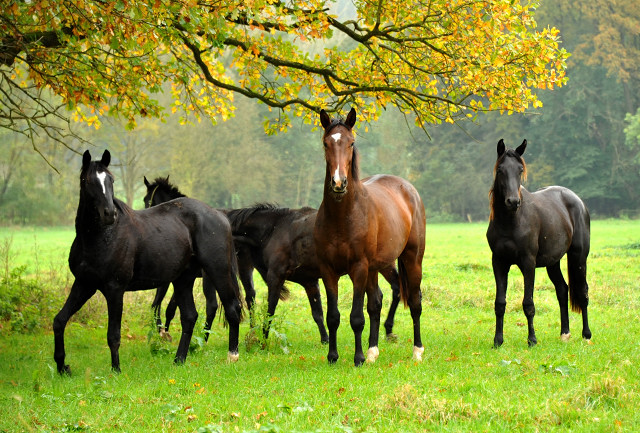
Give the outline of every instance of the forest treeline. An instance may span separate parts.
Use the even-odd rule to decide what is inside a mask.
[[[527,139],[528,189],[533,190],[549,184],[565,185],[579,194],[586,202],[594,217],[640,217],[640,33],[640,6],[633,0],[620,1],[615,12],[602,0],[579,6],[568,0],[543,2],[537,13],[538,26],[552,25],[560,29],[564,46],[572,55],[568,62],[569,83],[563,88],[539,91],[543,107],[526,114],[489,113],[479,115],[475,122],[435,125],[425,131],[395,110],[387,110],[375,124],[357,123],[356,128],[362,175],[393,173],[414,182],[424,200],[429,221],[487,220],[488,196],[499,138],[512,148]],[[165,123],[157,120],[142,120],[134,131],[125,130],[125,123],[104,118],[99,129],[84,125],[74,126],[79,136],[87,137],[88,143],[73,139],[64,147],[46,137],[36,137],[33,142],[3,129],[0,134],[0,224],[43,224],[64,225],[73,223],[77,202],[81,152],[88,148],[97,158],[107,147],[113,156],[112,170],[116,178],[116,195],[136,208],[141,208],[144,191],[143,178],[167,177],[186,194],[218,207],[239,207],[267,201],[288,207],[319,206],[325,169],[319,131],[302,122],[294,123],[287,133],[265,136],[264,117],[278,115],[252,100],[236,100],[236,116],[213,125],[206,121],[185,125],[172,116]]]

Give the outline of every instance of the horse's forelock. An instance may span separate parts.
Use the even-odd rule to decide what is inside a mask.
[[[106,167],[97,161],[92,161],[86,168],[84,167],[81,168],[80,177],[81,180],[97,174],[99,172],[106,172],[113,179],[114,177],[111,171]],[[97,167],[100,166],[100,169]]]

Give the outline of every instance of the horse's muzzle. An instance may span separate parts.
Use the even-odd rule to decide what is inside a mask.
[[[512,212],[514,212],[518,210],[521,204],[521,202],[520,198],[509,198],[505,199],[505,205],[508,210]]]
[[[333,193],[338,194],[343,194],[347,192],[347,179],[346,177],[337,181],[332,178],[331,181],[331,189]]]

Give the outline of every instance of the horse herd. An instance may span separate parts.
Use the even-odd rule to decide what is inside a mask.
[[[108,168],[112,157],[107,149],[99,161],[93,161],[88,150],[83,155],[80,179],[80,198],[75,222],[76,234],[69,255],[69,267],[75,279],[65,304],[54,319],[54,357],[59,373],[71,373],[65,361],[64,332],[68,320],[100,289],[108,304],[108,340],[113,371],[120,371],[119,351],[124,292],[158,288],[153,304],[160,330],[159,308],[170,283],[174,286],[164,325],[167,331],[176,308],[180,308],[181,334],[175,358],[177,364],[185,361],[197,316],[192,290],[195,279],[201,277],[206,303],[205,329],[210,329],[220,299],[229,331],[228,362],[238,361],[239,326],[244,312],[238,277],[245,290],[244,302],[251,313],[255,298],[252,275],[255,268],[268,287],[268,309],[263,331],[266,338],[278,301],[287,297],[286,280],[304,286],[322,342],[329,345],[327,360],[333,364],[338,358],[336,335],[341,320],[338,308],[338,279],[348,274],[353,284],[353,296],[350,320],[355,339],[354,365],[377,360],[382,297],[377,275],[381,273],[393,289],[392,303],[384,326],[388,337],[393,337],[394,313],[401,300],[410,310],[413,326],[413,357],[420,362],[424,350],[420,333],[422,264],[424,255],[426,218],[423,202],[414,186],[398,176],[376,175],[360,180],[354,132],[356,113],[352,108],[345,119],[331,119],[323,109],[320,114],[326,167],[323,196],[320,208],[287,209],[265,204],[239,209],[216,209],[184,195],[164,177],[146,183],[145,210],[134,210],[113,196],[113,177]],[[584,339],[591,339],[587,313],[588,293],[585,264],[589,253],[590,227],[588,210],[576,194],[563,187],[549,187],[530,194],[522,185],[527,173],[523,157],[527,140],[514,150],[507,149],[500,139],[490,196],[491,214],[487,235],[496,284],[494,347],[502,345],[508,271],[512,265],[518,266],[524,277],[523,309],[528,323],[528,345],[535,345],[533,289],[536,267],[545,267],[554,285],[561,312],[561,338],[569,338],[568,302],[574,311],[582,312]],[[370,328],[366,357],[362,347],[365,296]],[[327,294],[326,331],[318,279],[322,279]],[[559,260],[567,254],[569,285],[564,281]]]

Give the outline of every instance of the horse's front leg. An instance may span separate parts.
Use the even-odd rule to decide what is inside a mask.
[[[506,306],[506,296],[508,279],[508,275],[510,264],[506,264],[502,261],[494,254],[492,258],[492,264],[496,286],[496,294],[494,308],[496,319],[496,323],[494,341],[494,348],[500,347],[503,343],[503,329],[504,317]]]
[[[192,336],[194,328],[198,315],[193,296],[193,285],[196,277],[184,275],[173,281],[174,291],[173,298],[175,298],[180,311],[180,316],[182,332],[178,347],[174,361],[177,365],[185,362]]]
[[[527,340],[529,348],[537,345],[537,339],[535,335],[534,324],[533,324],[535,313],[535,307],[533,299],[534,284],[535,278],[535,263],[532,259],[520,264],[519,267],[523,275],[524,283],[524,295],[522,303],[524,313],[527,320],[528,328],[528,336]]]
[[[349,273],[353,286],[353,294],[352,307],[350,317],[350,322],[354,335],[355,342],[354,365],[359,366],[366,360],[362,348],[362,333],[365,325],[364,308],[364,298],[366,289],[368,282],[368,270],[365,264],[359,264]],[[377,350],[377,337],[374,345]],[[379,325],[379,312],[378,314],[378,327]]]
[[[370,324],[369,347],[366,358],[367,362],[374,362],[377,360],[379,353],[378,345],[381,311],[383,296],[378,284],[378,273],[374,271],[369,273],[369,280],[367,283],[367,311],[369,316]]]
[[[122,317],[124,290],[119,290],[103,291],[107,302],[108,314],[108,319],[107,340],[111,355],[111,360],[112,370],[119,373],[120,371],[119,349],[121,341],[121,321]]]
[[[338,309],[338,281],[339,277],[329,270],[330,271],[322,271],[323,278],[323,283],[325,287],[327,300],[327,306],[326,319],[329,335],[329,348],[327,356],[327,360],[331,364],[335,363],[339,357],[337,347],[337,331],[340,324],[340,313]]]
[[[73,284],[68,297],[63,307],[55,317],[53,321],[54,343],[54,359],[57,365],[57,371],[61,374],[70,374],[70,366],[65,364],[64,332],[69,319],[95,294],[96,290],[80,283],[76,280]]]

